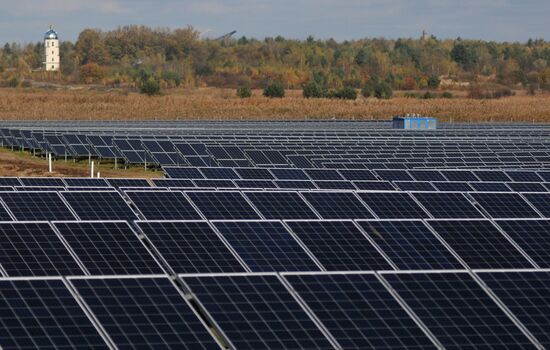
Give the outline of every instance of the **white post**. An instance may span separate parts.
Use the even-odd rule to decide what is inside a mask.
[[[52,170],[52,158],[51,153],[48,153],[48,165],[49,171],[51,174]]]
[[[98,170],[97,174],[97,178],[100,178],[100,173]]]
[[[95,177],[94,176],[94,161],[92,161],[91,164],[91,178]]]

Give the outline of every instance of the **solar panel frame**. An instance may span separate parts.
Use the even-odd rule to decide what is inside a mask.
[[[212,225],[217,231],[239,256],[252,272],[310,271],[320,271],[322,267],[311,252],[307,248],[280,220],[211,220]]]
[[[147,220],[199,220],[204,218],[195,207],[183,193],[178,191],[143,191],[125,191],[126,196],[130,199],[143,218]]]
[[[532,268],[535,266],[529,256],[511,239],[488,219],[429,219],[425,221],[435,234],[439,236],[456,255],[468,266],[472,269],[477,269],[490,268],[494,269],[515,268]]]
[[[126,348],[156,348],[160,347],[178,349],[210,349],[223,346],[187,299],[173,282],[165,275],[136,275],[111,277],[93,276],[84,278],[76,277],[67,277],[68,283],[77,291],[82,301],[98,321],[117,347]],[[199,330],[200,335],[193,334]],[[146,284],[146,280],[152,283]],[[192,338],[193,342],[187,342]]]
[[[375,214],[376,218],[385,219],[406,219],[427,218],[431,217],[428,211],[423,208],[408,192],[398,192],[378,191],[366,192],[358,191],[357,194],[360,198],[371,210]],[[387,196],[386,200],[382,201],[382,196]]]
[[[101,348],[110,349],[110,339],[104,335],[93,318],[86,311],[65,280],[60,277],[46,277],[42,278],[0,278],[0,308],[3,320],[1,328],[5,330],[9,329],[0,340],[0,346],[5,349],[34,348],[61,348],[65,347],[97,349]],[[11,338],[8,345],[8,337],[17,337],[17,339]]]
[[[233,191],[185,191],[184,193],[187,197],[195,206],[203,216],[209,220],[232,220],[237,219],[248,220],[257,220],[263,218],[262,214],[250,202],[247,197],[242,194],[245,192]],[[204,193],[211,197],[208,202],[203,202],[201,198],[197,197]],[[240,203],[237,211],[234,210],[237,199]],[[206,195],[202,195],[205,200]],[[233,198],[229,198],[229,196],[233,196]]]
[[[296,298],[295,294],[290,291],[279,276],[274,273],[264,273],[260,274],[243,274],[179,275],[192,293],[197,297],[197,301],[216,323],[227,338],[232,344],[234,348],[255,350],[262,348],[331,349],[337,347],[334,342],[310,313],[305,310]],[[216,305],[216,300],[209,295],[215,287],[226,302]],[[240,289],[236,287],[241,280],[248,287]],[[221,283],[232,286],[221,288]],[[266,339],[266,331],[270,333],[270,338]],[[210,283],[204,288],[205,283],[208,279]],[[296,333],[300,334],[300,339],[294,335]],[[230,316],[222,315],[230,312]],[[242,297],[243,293],[248,296]]]
[[[68,220],[77,220],[77,217],[73,210],[69,207],[61,196],[57,192],[45,191],[9,191],[7,192],[0,192],[0,199],[11,214],[17,221],[48,221],[53,219]]]
[[[116,275],[161,274],[165,273],[157,258],[146,246],[132,227],[125,221],[52,221],[51,224],[58,234],[75,254],[90,275]]]
[[[244,191],[243,194],[265,219],[272,220],[301,219],[316,219],[320,218],[319,214],[310,206],[304,198],[300,196],[299,192],[287,191],[288,192],[278,191]],[[284,201],[280,198],[275,201],[277,196],[280,197],[286,196],[287,197]],[[268,201],[270,205],[266,205]],[[289,199],[293,196],[292,200]]]
[[[484,218],[483,214],[462,192],[417,192],[412,194],[413,197],[421,203],[423,207],[430,213],[433,218]]]
[[[346,349],[375,348],[408,349],[413,348],[426,349],[431,347],[436,348],[437,343],[433,343],[433,336],[425,331],[425,327],[397,300],[374,272],[364,271],[353,272],[281,273],[283,277],[307,307],[321,322],[338,343],[339,348]]]
[[[532,205],[517,193],[509,192],[469,192],[468,194],[475,201],[493,218],[537,218],[541,217],[540,213],[531,206]],[[497,198],[497,202],[493,200]]]
[[[493,348],[536,348],[530,339],[509,315],[475,279],[465,270],[431,271],[380,272],[380,275],[397,294],[398,296],[427,327],[439,342],[446,348],[461,348],[465,347],[478,348],[482,347]]]
[[[62,191],[60,194],[78,216],[82,220],[125,220],[130,221],[137,220],[138,216],[119,192],[115,191]],[[105,207],[97,204],[102,204],[106,205]]]
[[[522,193],[521,195],[540,213],[542,217],[546,218],[550,218],[550,193],[543,192],[545,193]]]
[[[180,221],[161,221],[149,220],[147,221],[136,221],[135,225],[151,244],[152,248],[163,261],[166,266],[176,273],[230,273],[250,271],[245,263],[224,238],[212,225],[205,221],[190,220]],[[201,240],[207,238],[206,242]]]
[[[362,200],[355,195],[354,192],[334,191],[304,191],[299,193],[323,219],[364,219],[375,218],[375,216],[368,206],[365,205]]]

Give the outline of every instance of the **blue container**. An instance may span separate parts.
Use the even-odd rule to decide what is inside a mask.
[[[393,120],[393,129],[416,130],[435,130],[437,127],[437,118],[421,117],[394,117]]]

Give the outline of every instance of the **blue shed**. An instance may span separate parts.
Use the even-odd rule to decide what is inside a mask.
[[[418,130],[435,130],[437,127],[437,119],[435,118],[415,116],[397,116],[393,118],[393,129]]]

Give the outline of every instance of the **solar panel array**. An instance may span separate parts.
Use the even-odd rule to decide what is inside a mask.
[[[390,130],[384,122],[236,123],[112,123],[109,128],[91,123],[70,124],[14,122],[0,129],[2,145],[77,157],[116,157],[128,163],[168,163],[164,179],[0,178],[0,348],[56,348],[295,349],[545,348],[550,346],[550,186],[548,126],[521,125],[514,129],[503,125],[488,125],[470,129],[465,125],[446,125],[438,132],[406,132]]]

